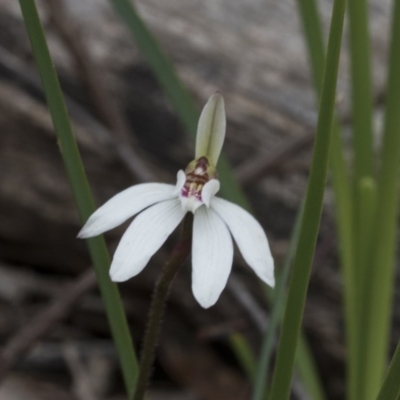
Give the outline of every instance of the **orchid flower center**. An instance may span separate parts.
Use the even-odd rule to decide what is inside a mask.
[[[195,210],[203,204],[209,205],[210,198],[215,195],[219,188],[219,183],[217,180],[217,173],[215,167],[211,165],[207,157],[203,156],[189,163],[185,171],[185,182],[180,191],[180,197],[183,207],[188,211],[195,212]]]

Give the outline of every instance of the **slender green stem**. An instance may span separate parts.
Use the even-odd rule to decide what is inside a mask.
[[[359,217],[358,220],[358,242],[357,246],[359,250],[357,266],[358,270],[357,272],[359,289],[357,290],[359,297],[358,302],[360,309],[364,308],[362,303],[365,303],[365,299],[370,295],[368,289],[370,276],[373,275],[372,267],[373,265],[370,261],[374,245],[372,241],[373,239],[374,218],[375,214],[377,189],[375,179],[368,177],[363,177],[358,184],[358,200],[359,198],[358,207],[359,211],[358,212]],[[359,341],[361,344],[362,340],[367,335],[360,335]],[[361,351],[364,352],[363,348],[366,346],[361,346]],[[364,312],[369,312],[369,310],[365,308]],[[359,331],[363,330],[361,326]]]
[[[82,222],[86,222],[89,216],[93,213],[95,208],[76,142],[74,138],[59,82],[49,53],[44,34],[34,0],[20,0],[20,5],[37,65],[42,81],[47,103],[49,107],[62,156],[79,211]],[[117,350],[126,387],[129,394],[133,394],[135,380],[138,373],[138,366],[126,318],[117,286],[110,281],[108,271],[110,263],[107,249],[103,237],[101,236],[87,240],[88,247],[97,276],[99,285],[113,337]]]
[[[192,237],[193,213],[188,213],[184,219],[182,235],[180,240],[174,249],[170,258],[166,264],[156,284],[149,312],[148,323],[144,339],[140,364],[140,371],[135,393],[134,400],[143,400],[148,383],[154,358],[154,354],[156,346],[167,299],[170,287],[177,273],[189,255],[191,250]]]
[[[286,292],[287,282],[290,274],[290,270],[297,246],[304,207],[305,197],[298,212],[289,247],[285,260],[282,273],[277,278],[277,283],[273,291],[267,286],[265,286],[266,291],[272,305],[271,310],[271,315],[267,330],[264,336],[261,352],[257,367],[257,373],[252,398],[254,400],[259,400],[267,398],[267,377],[278,326],[282,322]],[[313,357],[304,334],[300,333],[298,349],[295,361],[297,371],[306,390],[313,400],[324,400],[325,396]]]
[[[372,95],[370,49],[368,22],[367,0],[348,0],[351,57],[352,87],[352,108],[353,112],[352,117],[353,133],[354,165],[355,183],[359,182],[361,178],[374,175],[372,116]]]
[[[369,311],[364,314],[363,324],[368,338],[368,344],[365,348],[366,360],[364,364],[363,387],[364,391],[363,400],[375,399],[380,387],[383,377],[387,360],[394,279],[396,232],[398,213],[398,179],[400,156],[400,54],[400,1],[396,0],[394,4],[392,27],[392,35],[389,59],[389,71],[387,83],[387,89],[386,106],[381,163],[378,179],[376,215],[374,226],[374,248],[372,272],[369,282],[369,295],[365,299],[365,309]]]
[[[354,217],[354,206],[352,194],[343,154],[343,147],[340,135],[339,125],[334,123],[332,135],[332,146],[330,158],[332,184],[335,196],[336,220],[343,278],[344,302],[344,309],[346,325],[346,340],[348,352],[346,373],[347,379],[347,396],[349,400],[359,400],[357,393],[357,377],[362,366],[358,362],[358,349],[359,339],[361,332],[359,323],[360,315],[356,285],[358,284],[355,269],[355,252]]]
[[[374,249],[373,236],[374,220],[376,207],[376,184],[373,178],[365,177],[360,180],[358,187],[358,217],[357,221],[358,225],[357,230],[358,234],[357,247],[358,251],[356,276],[357,276],[355,283],[357,289],[356,292],[357,297],[356,300],[360,314],[358,320],[358,335],[357,364],[358,364],[356,380],[354,386],[354,399],[365,398],[364,393],[366,386],[363,381],[366,369],[365,365],[368,361],[368,338],[366,321],[370,312],[368,305],[368,297],[370,296],[371,284],[371,279],[374,275],[373,266],[371,259]]]
[[[358,374],[358,359],[357,355],[359,318],[356,298],[355,255],[353,217],[353,194],[345,160],[339,123],[335,117],[333,125],[332,140],[330,155],[330,169],[335,200],[336,217],[339,245],[344,283],[344,305],[346,324],[346,338],[348,350],[347,387],[349,400],[358,400],[356,389],[356,378]],[[314,83],[319,96],[321,92],[325,55],[321,25],[315,0],[297,0],[310,58]]]
[[[306,340],[304,335],[301,335],[299,338],[296,357],[296,365],[298,365],[300,359],[302,364],[302,368],[298,368],[297,371],[301,381],[306,383],[305,388],[309,396],[313,400],[322,400],[326,399],[326,395],[325,395],[321,381],[320,375],[313,357],[309,342]]]
[[[336,0],[333,9],[328,47],[317,128],[313,157],[300,236],[290,283],[281,337],[278,349],[276,365],[273,377],[271,393],[271,400],[284,400],[289,398],[295,356],[311,268],[318,231],[328,164],[330,141],[334,111],[336,88],[343,24],[346,0]]]
[[[372,215],[368,216],[364,213],[364,207],[368,201],[368,196],[360,199],[363,191],[360,187],[362,178],[374,177],[373,131],[372,126],[372,93],[370,47],[367,5],[367,0],[348,0],[348,6],[351,60],[352,106],[353,149],[354,159],[354,202],[357,206],[353,215],[353,225],[355,252],[355,260],[353,274],[353,290],[355,298],[355,312],[356,330],[354,338],[359,348],[351,353],[350,367],[354,370],[350,387],[352,399],[363,398],[361,378],[364,370],[363,365],[365,334],[361,320],[361,314],[369,311],[364,309],[366,302],[363,294],[369,296],[361,282],[365,281],[363,273],[368,269],[367,265],[370,261],[370,257],[365,257],[366,253],[371,256],[370,238],[366,237],[371,231],[366,230],[364,226],[368,219],[372,220]]]
[[[289,275],[293,259],[297,246],[300,232],[300,228],[304,209],[304,203],[303,201],[298,212],[289,247],[285,260],[282,273],[277,280],[277,283],[274,289],[274,297],[272,307],[272,312],[268,326],[268,329],[264,337],[260,356],[257,367],[257,373],[252,398],[252,400],[261,400],[265,398],[267,383],[267,377],[277,329],[281,320],[284,307],[286,289],[286,285]]]
[[[321,24],[318,9],[315,0],[297,0],[297,4],[302,22],[302,26],[308,49],[308,53],[312,70],[312,76],[317,93],[319,97],[322,90],[323,76],[325,61],[325,51]]]

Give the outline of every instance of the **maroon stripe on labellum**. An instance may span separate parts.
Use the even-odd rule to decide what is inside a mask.
[[[185,172],[186,174],[186,180],[184,185],[181,191],[181,195],[185,197],[189,197],[193,196],[200,200],[201,200],[201,192],[205,184],[210,180],[214,178],[215,173],[210,176],[209,171],[213,172],[215,169],[210,167],[209,160],[205,157],[201,157],[188,165]]]

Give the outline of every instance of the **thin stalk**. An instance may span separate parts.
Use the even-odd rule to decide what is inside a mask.
[[[282,318],[282,314],[284,307],[287,280],[288,280],[293,259],[297,246],[300,232],[300,228],[304,209],[304,201],[303,201],[298,212],[289,247],[285,260],[282,273],[277,280],[277,283],[274,289],[274,296],[272,306],[272,311],[266,334],[264,336],[260,357],[258,362],[256,378],[253,391],[252,400],[261,400],[265,398],[267,386],[267,381],[269,366],[276,336],[277,330]]]
[[[360,297],[357,303],[361,305],[369,295],[368,287],[371,274],[373,274],[372,267],[372,263],[370,262],[371,254],[371,249],[373,249],[374,245],[372,241],[373,237],[374,219],[376,206],[377,186],[375,180],[369,177],[363,177],[358,184],[358,205],[359,213],[358,223],[359,225],[357,231],[359,232],[357,245],[359,250],[358,259],[358,265],[359,271],[357,272],[358,278],[358,283],[359,289],[357,291]],[[360,335],[360,344],[367,335]],[[364,351],[365,346],[361,345],[360,351]],[[361,326],[359,330],[363,330]]]
[[[20,5],[36,62],[41,78],[47,102],[53,122],[63,160],[78,208],[82,223],[84,223],[95,210],[94,204],[77,145],[74,137],[60,86],[49,52],[42,27],[35,4],[34,0],[20,0]],[[101,236],[87,240],[90,254],[96,273],[100,290],[105,307],[108,320],[121,365],[122,372],[128,394],[133,395],[134,383],[138,373],[138,365],[127,322],[117,286],[110,281],[108,271],[110,263],[108,252],[103,237]]]
[[[297,3],[302,23],[302,26],[308,50],[308,54],[310,61],[312,76],[318,97],[320,96],[322,90],[323,76],[325,61],[325,47],[323,39],[322,29],[318,9],[315,0],[298,0]]]
[[[177,273],[189,255],[191,250],[192,237],[193,217],[193,213],[188,213],[184,220],[181,238],[175,247],[170,258],[166,264],[161,274],[156,283],[148,317],[148,323],[144,339],[140,364],[140,371],[133,400],[143,400],[151,372],[152,365],[154,360],[154,355],[165,307],[169,292],[170,287]]]
[[[322,209],[322,203],[328,166],[330,141],[334,111],[337,78],[346,0],[336,0],[334,3],[322,89],[316,136],[304,212],[299,241],[294,263],[292,277],[290,283],[283,324],[281,337],[278,349],[277,358],[272,384],[271,395],[271,400],[284,400],[289,398],[291,382],[298,339],[299,335],[313,257],[318,231]]]
[[[335,197],[336,221],[338,233],[339,249],[343,279],[344,312],[346,325],[347,361],[346,375],[347,379],[347,383],[346,387],[348,400],[359,400],[357,389],[357,378],[359,371],[363,367],[359,363],[358,351],[359,339],[362,334],[359,322],[360,320],[360,313],[358,300],[359,296],[356,289],[357,281],[355,266],[355,252],[354,217],[354,205],[349,181],[343,154],[343,147],[338,124],[334,124],[332,136],[332,147],[330,156],[331,174],[332,185]]]
[[[357,240],[358,257],[357,258],[357,279],[355,282],[357,290],[357,302],[360,312],[359,320],[358,337],[357,362],[359,366],[357,370],[358,376],[356,376],[355,389],[356,398],[361,398],[366,399],[364,393],[366,386],[364,382],[367,359],[369,353],[366,351],[369,346],[366,321],[370,312],[368,305],[368,299],[370,295],[371,283],[371,279],[374,275],[373,266],[371,259],[374,250],[373,233],[375,218],[377,190],[375,180],[369,177],[364,177],[360,181],[357,187],[358,207],[357,231],[359,232]]]
[[[352,95],[352,114],[354,174],[354,203],[358,206],[354,208],[353,225],[355,252],[355,259],[353,275],[353,291],[355,296],[356,324],[355,340],[357,341],[358,349],[350,354],[355,361],[351,360],[351,366],[354,372],[351,385],[352,399],[363,398],[361,381],[364,371],[363,364],[365,337],[366,337],[361,319],[361,314],[369,311],[364,309],[366,304],[364,295],[369,296],[361,283],[365,281],[364,274],[369,267],[371,252],[369,231],[365,230],[364,224],[369,223],[368,219],[372,221],[372,215],[366,215],[364,208],[369,200],[368,193],[365,193],[367,197],[361,198],[362,193],[361,182],[364,178],[373,178],[375,173],[373,147],[373,111],[370,46],[368,20],[367,0],[349,0],[348,4],[350,43]]]
[[[327,399],[323,389],[318,371],[314,360],[311,356],[312,352],[309,344],[303,334],[299,338],[296,357],[296,366],[300,359],[303,365],[302,368],[298,368],[297,372],[302,382],[306,382],[305,388],[309,396],[313,400],[322,400]]]
[[[277,327],[282,323],[287,283],[298,240],[302,215],[304,210],[305,195],[298,212],[289,247],[285,260],[282,273],[276,276],[276,285],[273,291],[265,284],[265,290],[271,306],[271,317],[269,322],[267,331],[265,332],[260,356],[257,367],[257,372],[253,394],[253,399],[265,399],[267,396],[267,377],[276,335]],[[325,396],[312,352],[302,331],[299,338],[299,343],[295,361],[296,369],[306,392],[310,395],[313,400],[324,400]]]
[[[353,196],[345,160],[339,122],[335,117],[333,124],[332,139],[330,155],[330,170],[335,200],[336,215],[336,221],[338,232],[339,247],[344,281],[344,297],[346,328],[346,338],[348,350],[347,387],[349,400],[358,400],[356,389],[356,378],[358,374],[358,359],[357,355],[358,337],[358,323],[359,313],[357,309],[356,292],[355,261],[353,225]],[[319,97],[321,93],[325,56],[323,37],[319,14],[315,0],[297,0],[309,54],[315,88]]]
[[[383,377],[387,360],[394,280],[395,260],[396,229],[398,214],[398,179],[400,156],[400,54],[400,1],[396,0],[394,4],[391,43],[389,57],[389,69],[387,83],[387,91],[381,163],[378,179],[376,215],[374,226],[374,248],[372,274],[369,281],[369,295],[366,299],[365,309],[369,311],[364,316],[365,331],[368,336],[368,344],[364,350],[366,354],[363,379],[364,396],[363,400],[375,399],[380,387]]]
[[[352,104],[353,147],[354,151],[354,176],[356,184],[364,177],[373,176],[374,172],[373,147],[372,110],[372,103],[371,64],[367,4],[367,0],[348,0],[351,59]]]

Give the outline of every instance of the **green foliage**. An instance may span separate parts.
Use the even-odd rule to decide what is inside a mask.
[[[36,8],[34,0],[20,0],[20,5],[23,15],[37,65],[41,78],[48,106],[49,107],[63,160],[77,204],[82,223],[84,223],[95,210],[94,204],[73,133],[56,73],[50,57],[43,30]],[[120,360],[124,378],[128,393],[132,396],[134,389],[134,383],[138,374],[138,365],[129,330],[118,289],[110,280],[108,273],[110,262],[108,252],[103,237],[96,237],[87,241],[93,264],[95,268],[101,293],[114,340]]]
[[[334,111],[337,78],[343,25],[345,10],[345,0],[336,0],[334,4],[322,89],[317,128],[312,163],[298,245],[294,261],[292,276],[290,282],[282,330],[272,384],[270,400],[284,400],[289,398],[295,356],[308,285],[309,278],[317,236],[322,208],[322,203],[328,166],[329,151]]]

